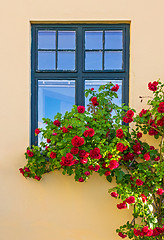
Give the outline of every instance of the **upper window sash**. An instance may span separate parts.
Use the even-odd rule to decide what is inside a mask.
[[[50,72],[54,73],[59,72],[75,72],[79,71],[79,64],[83,64],[82,65],[81,69],[83,73],[88,72],[100,72],[98,73],[107,72],[125,72],[127,68],[128,62],[128,56],[127,55],[129,43],[129,24],[106,25],[102,24],[103,25],[73,25],[75,24],[69,25],[52,25],[54,26],[48,25],[41,25],[33,24],[32,27],[32,32],[33,40],[36,42],[33,44],[35,56],[34,71],[39,73],[44,72]],[[58,33],[66,31],[75,32],[75,39],[76,43],[75,45],[75,49],[58,49],[58,37],[59,39]],[[38,45],[38,33],[46,31],[55,32],[55,49],[40,49]],[[86,33],[90,32],[102,32],[102,49],[86,49]],[[110,33],[122,33],[122,47],[117,48],[112,46],[110,49],[107,39],[109,39]],[[49,58],[54,60],[53,65],[54,63],[54,69],[38,69],[38,62],[39,54],[43,56],[45,55],[45,60]],[[62,69],[62,59],[65,55],[68,60],[75,59],[75,69]],[[97,57],[99,61],[102,61],[102,67],[95,69],[90,69],[90,67],[87,67],[87,61],[91,61]],[[116,69],[112,69],[112,66],[110,68],[110,58],[114,58],[117,63],[112,65],[116,66]],[[122,69],[121,66],[121,62],[119,65],[118,61],[121,61],[122,58]],[[82,59],[79,62],[79,54]],[[59,67],[57,67],[57,63],[59,60]],[[49,57],[47,53],[47,52],[49,52]]]

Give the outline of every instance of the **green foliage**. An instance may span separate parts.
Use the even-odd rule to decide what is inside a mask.
[[[112,197],[118,197],[122,202],[117,205],[118,210],[128,208],[130,204],[133,208],[133,220],[120,227],[117,231],[120,237],[124,238],[127,236],[131,239],[148,239],[146,240],[156,239],[160,240],[164,231],[164,148],[163,140],[164,138],[164,94],[163,89],[164,85],[159,80],[148,84],[150,90],[153,92],[153,96],[148,102],[148,110],[143,110],[133,118],[135,110],[123,105],[120,107],[113,103],[114,98],[117,98],[118,85],[115,86],[111,83],[100,86],[98,92],[90,89],[86,90],[86,97],[90,96],[90,102],[87,110],[83,107],[74,105],[71,112],[66,112],[63,117],[59,112],[54,118],[55,122],[49,119],[43,119],[46,128],[35,129],[35,134],[42,134],[43,141],[37,146],[28,147],[25,156],[27,160],[26,166],[19,171],[26,177],[31,177],[40,180],[43,174],[56,170],[62,169],[64,175],[73,175],[76,181],[82,182],[87,181],[93,172],[97,172],[100,176],[105,176],[107,181],[111,182],[114,176],[116,180],[116,186],[108,191]],[[147,143],[142,141],[142,134],[150,134],[159,145],[157,149]],[[131,130],[128,124],[121,124],[124,122],[133,122],[133,127]],[[139,220],[140,224],[135,223],[137,218]]]

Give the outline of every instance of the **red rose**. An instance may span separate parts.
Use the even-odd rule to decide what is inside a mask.
[[[67,153],[66,156],[67,160],[73,160],[73,155],[71,153]]]
[[[148,152],[144,154],[144,159],[147,161],[151,160],[150,159],[150,153]]]
[[[24,170],[26,172],[30,172],[30,169],[27,167],[25,167]]]
[[[164,127],[164,117],[163,117],[157,121],[157,125],[162,127],[163,125]]]
[[[145,236],[152,236],[153,234],[153,230],[152,229],[148,229],[148,230]]]
[[[85,136],[83,137],[88,137],[89,133],[89,130],[85,130],[83,134]]]
[[[111,159],[113,156],[111,153],[108,153],[108,159]]]
[[[127,198],[126,199],[125,201],[129,204],[135,203],[135,197],[133,196],[131,196]]]
[[[108,169],[108,165],[107,167],[105,161],[102,165],[102,168],[107,169]]]
[[[118,196],[119,195],[115,192],[111,192],[111,196],[117,198]]]
[[[86,158],[81,158],[80,161],[82,164],[86,164],[88,161],[88,159]]]
[[[147,197],[143,194],[141,194],[140,197],[142,198],[142,202],[145,203],[147,201]]]
[[[52,152],[50,154],[50,158],[54,159],[55,157],[56,159],[56,153]]]
[[[89,171],[85,171],[84,173],[87,177],[88,175],[89,177],[90,173]]]
[[[99,159],[103,156],[100,154],[100,149],[99,148],[95,148],[92,150],[90,150],[90,157],[93,159]]]
[[[148,112],[146,111],[148,110],[142,109],[140,113],[139,114],[140,118],[141,117]]]
[[[78,180],[80,182],[84,182],[84,180],[81,176]]]
[[[157,88],[158,82],[154,81],[153,83],[149,82],[148,85],[149,90],[153,91],[153,92],[157,90]]]
[[[123,160],[126,161],[130,161],[131,159],[131,162],[134,158],[134,154],[129,152],[130,153],[128,153],[123,156]]]
[[[153,235],[151,236],[159,236],[160,234],[160,233],[156,227],[154,230],[153,228]]]
[[[118,129],[116,132],[116,137],[120,138],[121,139],[125,136],[122,129]]]
[[[137,138],[141,138],[142,137],[142,133],[141,132],[137,132]]]
[[[67,133],[68,131],[68,129],[64,126],[59,129],[62,130],[63,133]]]
[[[136,185],[141,186],[142,186],[144,182],[140,179],[137,179],[136,181]]]
[[[156,148],[154,146],[150,146],[150,150],[154,150]]]
[[[27,150],[27,154],[29,157],[33,157],[34,155],[34,153],[32,151],[28,150]]]
[[[126,115],[128,118],[132,118],[134,116],[134,112],[132,110],[128,110],[126,114]]]
[[[97,101],[97,97],[93,97],[92,96],[91,101],[93,105],[94,106],[98,106],[99,104]]]
[[[134,235],[136,236],[140,236],[140,230],[138,230],[134,228]]]
[[[145,235],[148,231],[149,230],[148,226],[144,226],[142,229],[142,231],[144,234]]]
[[[89,153],[87,151],[85,155],[86,158],[89,157]]]
[[[52,141],[49,139],[47,139],[47,143],[50,143]]]
[[[160,113],[164,113],[164,102],[161,102],[159,105],[158,109],[156,110]]]
[[[23,168],[20,168],[19,170],[22,175],[24,176],[24,172]]]
[[[93,165],[89,165],[91,166],[88,166],[89,171],[90,170],[94,170],[94,169]]]
[[[79,106],[77,107],[78,113],[84,113],[85,111],[85,107],[83,106]]]
[[[88,131],[88,133],[89,137],[93,137],[95,134],[95,133],[94,129],[90,128]]]
[[[83,138],[78,136],[74,136],[72,140],[71,141],[71,142],[74,147],[78,147],[83,145],[84,143],[84,139]]]
[[[141,150],[140,152],[141,148],[141,144],[137,142],[134,146],[133,144],[133,147],[134,153],[139,154],[137,155],[141,154]]]
[[[122,238],[126,238],[127,236],[127,235],[120,232],[117,234]]]
[[[108,167],[110,170],[116,169],[119,165],[119,163],[115,160],[111,160]]]
[[[160,160],[160,156],[158,156],[153,160],[155,161],[159,161]]]
[[[158,90],[157,89],[158,82],[154,81],[153,83],[149,82],[148,85],[149,90],[154,92]]]
[[[66,154],[67,157],[64,157],[64,155],[61,159],[61,163],[60,161],[61,166],[70,166],[74,165],[76,161],[74,159],[73,160],[71,156]]]
[[[59,120],[56,120],[52,123],[56,126],[59,127],[61,123]]]
[[[116,147],[118,151],[122,152],[126,150],[128,147],[129,146],[125,146],[121,143],[117,143]]]
[[[54,136],[59,135],[57,133],[53,132],[52,135]]]
[[[126,203],[124,201],[123,203],[117,204],[117,208],[120,209],[126,209],[127,207]]]
[[[133,120],[133,118],[127,118],[125,115],[123,118],[123,122],[127,123],[131,123]]]
[[[156,129],[150,128],[148,134],[151,136],[157,135],[158,133],[158,131],[154,130]]]
[[[164,190],[160,188],[159,188],[156,193],[159,195],[162,195],[164,192]]]
[[[39,180],[42,178],[36,175],[34,178],[39,181]]]
[[[79,153],[79,157],[85,157],[86,153],[86,151],[84,150],[80,150]]]
[[[93,89],[95,88],[91,88],[91,91],[95,90]]]
[[[108,176],[112,173],[110,171],[106,171],[104,175],[107,176]]]
[[[98,171],[100,168],[101,167],[97,164],[94,168],[94,171]]]
[[[35,130],[35,134],[38,135],[40,132],[39,128],[36,128]]]
[[[119,85],[117,84],[111,88],[111,91],[117,92],[119,88]]]
[[[71,153],[75,155],[78,154],[79,150],[78,148],[74,147],[71,149]]]

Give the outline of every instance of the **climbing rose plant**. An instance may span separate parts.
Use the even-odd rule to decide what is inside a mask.
[[[86,91],[86,97],[90,96],[90,102],[87,110],[82,106],[73,106],[72,112],[66,112],[64,116],[59,113],[54,117],[54,121],[47,119],[43,119],[46,128],[36,128],[35,135],[42,134],[42,141],[39,146],[28,147],[25,154],[27,161],[26,167],[19,169],[23,176],[33,178],[39,181],[43,174],[56,170],[62,169],[62,174],[74,175],[75,180],[81,182],[87,181],[93,172],[97,172],[100,176],[104,175],[110,183],[114,177],[116,180],[116,187],[109,190],[111,196],[120,200],[116,207],[122,211],[132,206],[133,210],[132,215],[132,219],[118,229],[116,231],[121,238],[129,237],[130,239],[141,240],[149,240],[153,239],[162,240],[164,235],[164,146],[163,142],[164,136],[164,93],[163,89],[164,85],[158,80],[148,84],[149,90],[154,94],[147,103],[148,108],[141,110],[139,114],[136,114],[134,109],[131,109],[125,105],[119,106],[114,103],[114,98],[118,98],[117,93],[119,86],[111,83],[101,86],[97,92],[92,88]],[[143,134],[148,134],[154,138],[156,145],[152,146],[142,140]]]

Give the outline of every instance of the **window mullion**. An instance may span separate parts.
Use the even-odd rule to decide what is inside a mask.
[[[83,71],[84,60],[83,57],[83,42],[84,44],[83,37],[83,27],[81,26],[79,26],[77,32],[78,30],[77,37],[77,46],[76,44],[77,50],[77,66],[78,76],[76,82],[76,95],[75,97],[77,106],[78,105],[85,105],[84,88]]]

